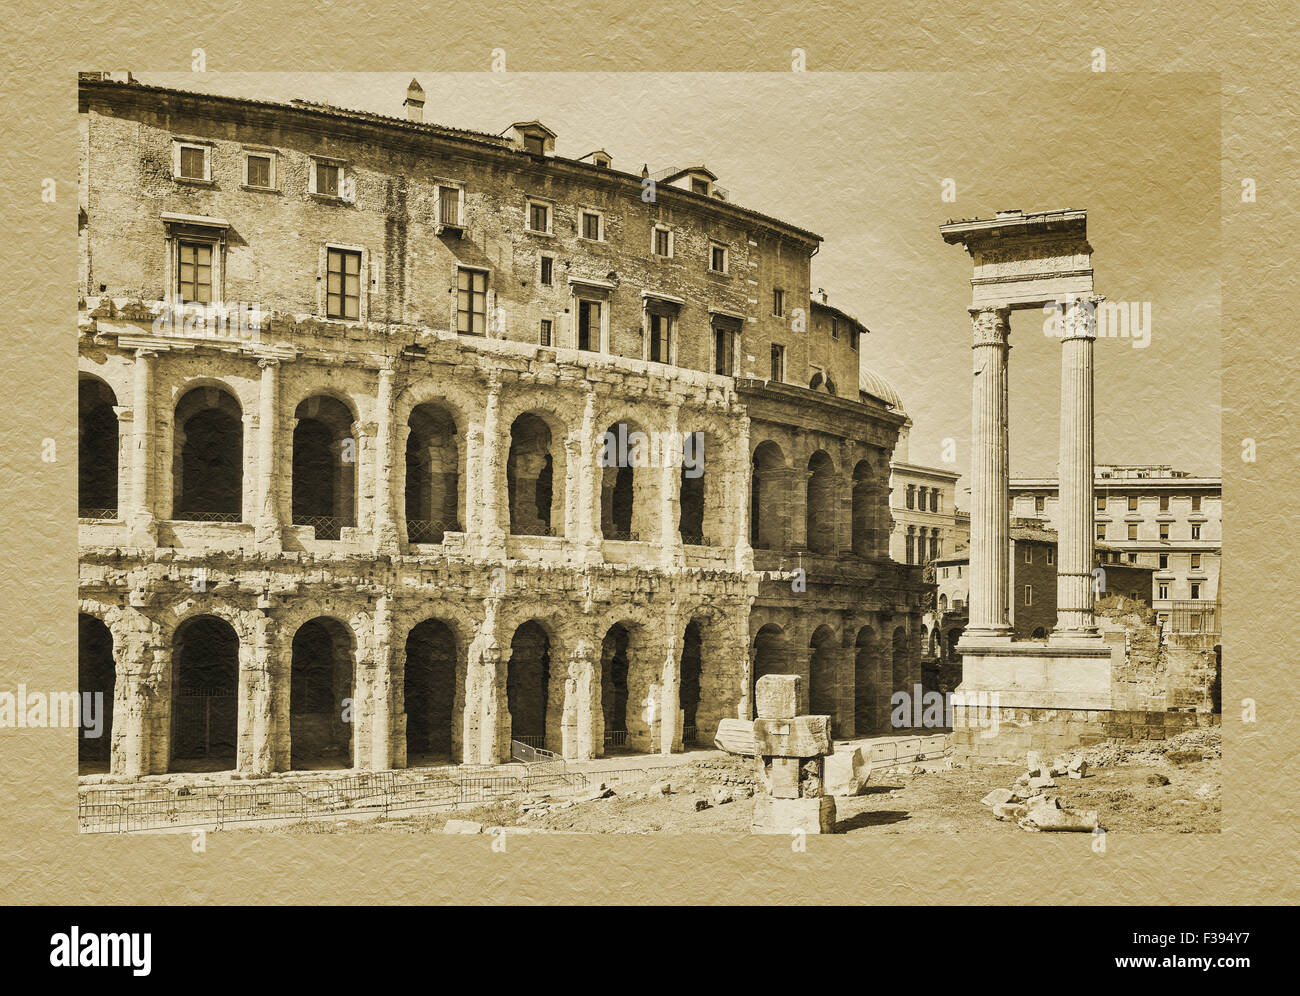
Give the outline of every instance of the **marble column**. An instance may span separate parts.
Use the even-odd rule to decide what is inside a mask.
[[[971,472],[970,611],[966,637],[1008,637],[1012,634],[1007,621],[1009,564],[1009,488],[1007,375],[1009,344],[1009,310],[1004,308],[970,309],[973,331],[972,454]]]
[[[485,407],[479,484],[481,488],[482,540],[486,546],[504,553],[505,531],[502,522],[502,511],[505,504],[508,489],[502,486],[500,420],[501,382],[494,374],[489,382],[489,391]]]
[[[1093,353],[1096,327],[1095,312],[1099,298],[1085,297],[1072,302],[1064,314],[1061,362],[1058,543],[1057,564],[1057,620],[1054,634],[1066,637],[1095,637],[1097,633],[1093,612],[1094,602],[1091,573],[1094,559],[1093,436]]]
[[[260,546],[278,547],[281,539],[281,525],[279,515],[276,465],[278,408],[278,379],[279,359],[265,358],[258,361],[261,373],[258,426],[258,457],[257,506],[255,522],[256,543]]]
[[[658,505],[660,512],[660,539],[662,565],[668,570],[684,564],[684,551],[679,527],[681,510],[680,495],[682,476],[682,442],[679,437],[680,405],[674,404],[669,407],[665,436],[668,441],[656,455],[660,462],[660,492]]]

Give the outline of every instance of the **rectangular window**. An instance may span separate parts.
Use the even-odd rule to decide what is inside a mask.
[[[1134,523],[1129,523],[1127,527],[1127,536],[1128,540],[1138,540],[1138,524]]]
[[[578,303],[578,325],[577,348],[589,351],[599,351],[600,347],[601,319],[601,302],[581,299]]]
[[[484,271],[464,268],[458,268],[457,303],[457,331],[464,334],[484,335],[486,331],[486,321],[487,307],[486,299],[488,274]]]
[[[1041,496],[1035,498],[1035,509],[1036,513],[1044,513],[1046,498]]]
[[[439,186],[439,223],[443,225],[458,228],[462,227],[461,216],[461,192],[459,188],[447,186]]]
[[[672,234],[669,229],[656,227],[654,231],[653,236],[653,243],[652,247],[654,254],[663,257],[671,257],[672,253]]]
[[[1169,558],[1168,554],[1159,554],[1158,564],[1160,570],[1164,570],[1168,569],[1168,562]]]
[[[1106,497],[1103,495],[1097,495],[1095,499],[1096,505],[1096,510],[1104,512],[1106,509]]]
[[[272,167],[272,157],[268,154],[247,154],[246,159],[246,186],[268,189],[273,188]]]
[[[1098,540],[1105,540],[1106,536],[1106,523],[1096,523],[1095,528],[1095,538]]]
[[[772,314],[776,317],[784,317],[784,291],[780,289],[774,289],[773,294],[773,307]]]
[[[671,331],[671,318],[666,315],[651,313],[649,317],[649,330],[650,334],[649,351],[649,358],[651,362],[670,363]]]
[[[211,243],[187,242],[178,242],[177,292],[184,303],[210,303],[212,299],[212,259],[213,247]]]
[[[850,331],[850,349],[856,351],[859,349],[859,338],[860,334],[857,328],[852,328]]]
[[[545,149],[545,140],[542,136],[536,135],[524,135],[524,145],[525,151],[535,155],[544,155]]]
[[[1138,510],[1138,496],[1128,496],[1128,511],[1133,512]]]
[[[208,180],[207,159],[208,150],[206,146],[188,145],[180,145],[177,176],[184,179]]]
[[[553,257],[543,255],[540,259],[539,283],[543,286],[553,286],[553,267],[554,261]]]
[[[1170,507],[1170,497],[1167,495],[1161,495],[1159,499],[1159,510],[1162,512],[1168,512]]]
[[[1201,554],[1195,553],[1190,556],[1191,563],[1190,565],[1192,570],[1199,570],[1201,567]]]
[[[340,168],[337,164],[318,161],[315,164],[315,178],[316,182],[315,193],[330,196],[338,196],[340,192]]]
[[[1169,586],[1168,582],[1162,582],[1158,584],[1158,599],[1169,599]]]
[[[330,318],[350,320],[359,320],[361,251],[328,248],[327,253],[326,315]]]
[[[710,267],[711,271],[719,273],[726,273],[728,268],[728,261],[727,257],[728,253],[727,247],[713,243],[710,248]]]
[[[714,368],[717,375],[732,376],[734,367],[734,350],[735,332],[727,328],[715,327],[714,332]]]
[[[1032,563],[1032,548],[1027,545],[1025,549],[1025,557],[1024,559],[1026,564]]]
[[[771,368],[770,379],[777,382],[782,382],[784,379],[784,371],[785,347],[779,344],[773,343],[770,350]]]
[[[602,240],[601,223],[601,216],[596,213],[583,211],[581,215],[581,221],[582,237],[587,240],[598,241]]]
[[[839,323],[838,318],[833,316],[831,320],[831,336],[833,340],[838,341],[839,337]]]
[[[539,340],[539,345],[548,347],[552,345],[552,319],[543,319],[540,321]]]
[[[1169,526],[1166,522],[1159,525],[1159,539],[1164,540],[1169,540]]]
[[[529,202],[529,228],[532,232],[549,234],[551,230],[551,213],[549,205],[535,202]]]
[[[1053,566],[1055,557],[1055,549],[1050,547],[1046,551],[1046,563]]]
[[[1201,495],[1193,495],[1191,498],[1191,511],[1196,512],[1201,510]]]
[[[691,183],[691,188],[694,193],[707,195],[709,191],[709,186],[708,181],[696,178],[692,178]]]
[[[1191,524],[1191,539],[1198,540],[1201,538],[1201,528],[1200,524]]]
[[[1024,605],[1028,606],[1032,605],[1033,593],[1033,589],[1032,585],[1024,585]]]
[[[1200,599],[1200,594],[1201,586],[1199,582],[1192,582],[1190,585],[1190,599]]]

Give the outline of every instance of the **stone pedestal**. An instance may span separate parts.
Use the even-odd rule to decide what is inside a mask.
[[[751,833],[788,835],[795,832],[802,832],[806,834],[831,834],[835,833],[836,809],[834,797],[827,795],[816,798],[802,798],[788,799],[760,795],[755,798],[754,812]]]

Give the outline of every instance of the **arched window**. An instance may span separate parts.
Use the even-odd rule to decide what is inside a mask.
[[[114,393],[104,382],[92,377],[81,377],[79,383],[78,516],[84,518],[113,519],[118,517],[118,475],[119,425],[115,407],[117,403]]]
[[[243,443],[242,411],[235,397],[222,388],[206,386],[190,390],[179,401],[175,409],[173,457],[173,518],[179,520],[219,522],[240,522],[242,517]]]
[[[173,642],[171,770],[222,770],[235,767],[238,717],[239,638],[229,623],[215,616],[203,615],[186,620],[176,631]]]
[[[340,539],[342,528],[355,525],[356,441],[352,434],[353,413],[342,401],[326,396],[314,396],[303,401],[297,408],[293,442],[292,510],[294,524],[314,526],[316,539],[335,540]]]
[[[818,451],[810,458],[807,471],[806,508],[806,540],[808,549],[818,554],[832,554],[836,552],[835,479],[835,469],[830,457],[823,451]]]
[[[414,408],[408,420],[410,430],[406,445],[405,511],[408,543],[441,543],[446,531],[463,532],[461,513],[460,454],[456,424],[447,410],[435,404],[423,404]]]
[[[78,750],[79,774],[104,773],[109,771],[115,684],[115,665],[113,653],[113,638],[109,629],[101,620],[81,613],[78,620],[78,689],[82,697],[81,728],[78,732]],[[85,710],[87,694],[96,696],[90,700],[92,712],[88,715]]]
[[[441,620],[434,618],[422,621],[411,629],[405,645],[404,685],[407,767],[455,762],[453,729],[457,680],[458,643],[451,627]]]
[[[756,549],[782,549],[787,545],[786,532],[788,501],[788,473],[784,455],[777,443],[766,440],[756,447],[752,460],[751,483],[751,546]]]
[[[550,640],[544,628],[536,621],[528,621],[517,628],[511,642],[511,653],[507,666],[507,696],[511,722],[511,739],[534,748],[545,748],[548,720],[548,705],[551,670],[551,649]]]
[[[556,466],[563,456],[563,445],[555,440],[551,426],[537,414],[525,413],[516,418],[511,428],[511,441],[507,464],[507,483],[511,533],[517,535],[546,536],[563,534],[563,469]],[[556,492],[557,482],[559,486],[558,502]]]

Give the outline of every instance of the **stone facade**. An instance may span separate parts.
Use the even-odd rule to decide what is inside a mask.
[[[553,155],[553,134],[534,149],[528,122],[499,137],[308,104],[276,105],[83,79],[81,86],[81,515],[79,531],[83,685],[111,693],[111,748],[96,762],[125,777],[196,767],[255,775],[304,767],[392,768],[436,761],[491,764],[511,757],[512,741],[578,760],[617,750],[669,752],[709,735],[723,717],[752,717],[752,685],[760,673],[799,673],[813,711],[832,716],[837,736],[888,724],[888,695],[919,677],[921,573],[888,560],[887,465],[902,419],[858,384],[858,335],[830,339],[807,319],[813,234],[729,203],[718,192],[665,188],[646,201],[641,177]],[[772,343],[785,346],[785,381],[764,377]],[[809,388],[812,360],[840,389]]]

